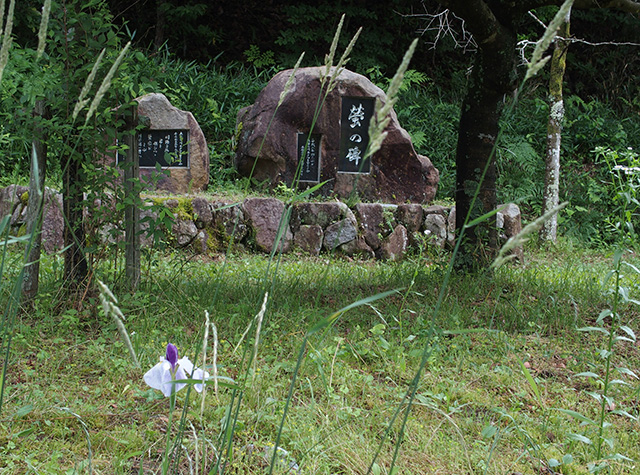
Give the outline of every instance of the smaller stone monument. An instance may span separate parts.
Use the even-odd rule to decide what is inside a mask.
[[[383,103],[387,100],[385,93],[365,77],[345,69],[336,77],[334,86],[329,93],[325,92],[328,79],[324,66],[297,69],[287,95],[280,97],[293,71],[289,70],[278,73],[261,92],[253,105],[240,110],[237,119],[239,135],[235,164],[240,173],[260,181],[268,181],[273,187],[282,182],[290,186],[297,182],[302,189],[327,181],[319,193],[347,198],[355,191],[363,201],[383,201],[389,203],[427,203],[434,199],[440,174],[428,158],[416,153],[408,133],[399,125],[395,112],[390,112],[390,121],[385,131],[387,135],[379,151],[370,157],[365,157],[369,140],[368,129],[377,100]],[[319,97],[323,106],[316,116]],[[333,68],[329,74],[336,74]]]
[[[209,152],[204,134],[191,112],[182,111],[174,107],[163,94],[153,93],[138,98],[138,119],[145,127],[138,132],[137,140],[140,179],[153,184],[152,175],[156,174],[158,179],[153,189],[179,194],[206,190],[209,180]],[[157,175],[158,164],[166,173]]]

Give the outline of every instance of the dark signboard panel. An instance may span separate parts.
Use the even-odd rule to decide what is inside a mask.
[[[314,134],[298,133],[297,136],[298,162],[304,157],[300,176],[300,182],[319,182],[320,178],[321,144],[321,134]],[[305,146],[306,148],[306,155],[305,152]]]
[[[342,99],[340,151],[338,162],[338,171],[352,173],[370,173],[370,159],[364,160],[364,155],[369,142],[368,130],[370,121],[374,111],[375,99],[371,97],[344,97],[343,95]]]
[[[158,164],[163,167],[176,167],[189,168],[188,152],[189,130],[141,130],[138,135],[138,154],[140,167],[154,167]]]

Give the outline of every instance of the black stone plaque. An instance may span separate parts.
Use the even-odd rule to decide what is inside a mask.
[[[188,152],[189,130],[149,130],[141,130],[138,135],[138,154],[140,167],[151,167],[155,168],[157,163],[163,167],[178,167],[189,168]]]
[[[321,142],[321,134],[316,134],[298,133],[297,136],[298,162],[304,157],[299,181],[304,182],[313,182],[318,183],[320,179]],[[306,148],[306,156],[305,153],[305,146]]]
[[[369,142],[368,129],[371,118],[374,112],[375,98],[371,97],[342,97],[340,152],[338,163],[338,171],[352,173],[370,173],[370,159],[363,160]]]

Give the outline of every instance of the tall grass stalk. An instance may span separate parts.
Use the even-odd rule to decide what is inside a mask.
[[[111,86],[111,82],[118,68],[131,45],[130,40],[122,50],[110,68],[107,74],[104,78],[98,90],[91,103],[85,119],[85,125],[87,124],[94,112],[95,112],[103,97]]]
[[[549,47],[554,40],[557,33],[560,27],[564,21],[574,2],[574,0],[566,0],[564,2],[545,31],[541,39],[537,42],[530,62],[528,65],[527,72],[524,81],[526,81],[537,74],[546,64],[551,58],[550,56],[542,57],[544,53]]]
[[[32,247],[28,244],[33,241],[31,235],[26,235],[20,238],[14,238],[9,235],[10,223],[10,216],[6,216],[0,222],[0,241],[0,245],[2,249],[2,258],[0,264],[0,291],[4,286],[4,270],[7,258],[8,246],[15,243],[23,242],[27,242],[27,250],[22,264],[14,282],[9,284],[13,286],[8,297],[8,301],[3,313],[2,322],[0,329],[0,353],[2,360],[2,371],[0,375],[0,414],[2,414],[6,379],[10,355],[15,323],[19,310],[22,292],[21,292],[24,273],[24,269],[27,263],[28,250]]]
[[[40,59],[44,53],[46,42],[47,32],[50,14],[52,0],[45,0],[43,6],[40,26],[38,36],[37,59]],[[1,23],[1,14],[0,16],[0,25]]]
[[[72,121],[75,121],[79,113],[90,100],[86,98],[90,90],[93,85],[93,82],[98,71],[105,53],[107,49],[103,49],[96,60],[81,90],[80,94],[77,99],[72,115]]]
[[[324,69],[320,79],[320,90],[309,129],[307,141],[303,150],[302,157],[306,156],[307,150],[311,139],[311,135],[314,129],[322,109],[330,92],[335,88],[338,78],[343,71],[345,66],[349,60],[349,56],[363,28],[359,28],[350,41],[340,58],[336,66],[332,65],[337,49],[338,43],[345,17],[343,14],[336,30],[329,52],[325,57]],[[297,190],[304,160],[300,159],[298,163],[292,184],[292,189]],[[297,199],[312,193],[323,186],[327,182],[323,182],[316,185],[310,189],[300,194]],[[295,197],[292,201],[296,201]]]
[[[205,317],[204,334],[202,340],[202,352],[203,384],[203,392],[201,404],[201,411],[200,416],[202,420],[203,418],[205,406],[206,394],[207,389],[205,382],[205,374],[207,358],[207,350],[209,335],[210,321],[209,312],[205,310]],[[216,398],[217,396],[217,384],[216,386]]]
[[[115,324],[125,345],[127,348],[136,368],[140,368],[141,367],[134,348],[131,342],[130,337],[125,327],[124,322],[125,318],[124,315],[118,306],[118,302],[116,298],[107,286],[102,281],[98,280],[98,286],[100,290],[100,299],[104,310],[105,316],[111,317]]]
[[[8,62],[9,52],[12,42],[12,36],[11,36],[13,24],[15,4],[15,0],[10,0],[6,23],[2,37],[2,43],[0,49],[0,82],[1,84],[4,70]],[[4,0],[2,0],[2,15],[0,15],[0,33],[2,30],[2,22],[4,14]]]
[[[218,391],[218,369],[217,365],[218,357],[218,335],[217,326],[212,321],[211,328],[213,336],[213,356],[212,373],[214,380],[214,393],[217,399],[219,398]]]
[[[253,353],[251,358],[252,364],[252,381],[254,380],[256,371],[258,350],[263,319],[266,311],[269,293],[265,291],[263,302],[260,310],[256,318],[257,321],[256,326],[256,330],[254,340]]]
[[[386,94],[386,101],[383,105],[380,101],[376,101],[374,115],[369,125],[369,147],[365,154],[365,159],[372,156],[379,150],[387,135],[385,130],[390,121],[390,113],[398,99],[398,95],[405,75],[418,43],[417,37],[411,44],[405,54],[399,67],[391,81]]]

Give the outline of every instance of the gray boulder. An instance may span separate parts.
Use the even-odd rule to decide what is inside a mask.
[[[270,253],[275,248],[278,233],[285,209],[283,201],[273,198],[249,198],[244,201],[243,206],[243,210],[247,224],[250,228],[255,238],[255,242],[256,248],[264,252]],[[278,250],[288,253],[292,246],[293,235],[287,222],[284,228]]]
[[[323,247],[330,252],[339,246],[354,240],[357,236],[357,224],[355,220],[347,218],[342,220],[327,227],[324,233],[324,238]]]
[[[294,244],[296,247],[313,256],[318,256],[321,250],[324,234],[322,227],[318,225],[301,225],[299,229],[294,236]]]
[[[380,255],[382,259],[392,261],[398,261],[402,259],[406,252],[408,244],[408,234],[406,228],[402,225],[398,225],[390,235],[382,242],[380,250]]]

